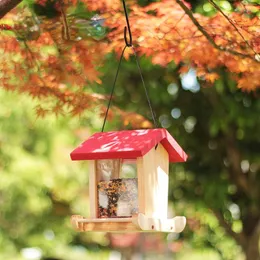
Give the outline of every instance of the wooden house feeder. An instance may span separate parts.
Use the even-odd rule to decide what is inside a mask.
[[[178,216],[171,219],[167,219],[168,202],[169,162],[185,162],[187,158],[186,154],[166,129],[150,129],[148,130],[133,130],[109,132],[96,133],[74,150],[71,154],[71,160],[89,160],[89,187],[90,209],[90,218],[85,218],[81,216],[77,215],[72,216],[71,220],[75,228],[80,231],[149,231],[180,232],[184,229],[186,222],[186,218],[182,216]]]

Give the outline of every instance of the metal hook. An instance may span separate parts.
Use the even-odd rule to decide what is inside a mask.
[[[124,13],[125,13],[126,20],[127,26],[125,26],[124,31],[124,39],[127,47],[131,47],[132,45],[132,37],[129,21],[126,7],[125,0],[123,0]],[[129,42],[126,35],[126,34],[128,30],[129,38]]]

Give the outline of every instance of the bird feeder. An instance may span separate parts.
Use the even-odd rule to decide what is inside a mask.
[[[151,129],[147,130],[132,130],[96,133],[74,150],[71,154],[71,160],[89,160],[89,188],[90,210],[90,219],[77,215],[72,216],[71,220],[75,228],[79,231],[149,231],[180,232],[184,229],[186,222],[186,218],[182,216],[177,216],[171,219],[167,219],[168,202],[169,162],[185,162],[187,158],[186,154],[166,129]]]

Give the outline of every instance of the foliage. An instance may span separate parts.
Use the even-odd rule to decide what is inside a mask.
[[[0,51],[2,56],[1,69],[2,73],[1,77],[2,85],[6,90],[16,89],[40,100],[41,104],[37,109],[37,115],[42,116],[49,112],[58,114],[68,111],[73,115],[81,114],[86,109],[90,109],[105,98],[92,93],[88,85],[96,82],[100,84],[100,67],[104,64],[106,55],[112,51],[120,52],[124,45],[123,40],[124,18],[121,9],[120,1],[71,1],[66,1],[62,4],[56,1],[49,0],[35,2],[31,1],[27,2],[30,9],[23,7],[23,11],[14,11],[1,20],[1,47]],[[130,16],[134,41],[138,53],[152,58],[152,63],[166,66],[173,61],[178,65],[180,73],[187,72],[190,66],[195,67],[199,78],[205,80],[208,84],[212,84],[220,77],[218,67],[224,67],[230,72],[238,87],[246,91],[252,91],[259,88],[258,74],[259,70],[259,19],[248,6],[246,14],[239,6],[227,15],[223,13],[216,13],[209,17],[198,14],[194,16],[199,25],[195,25],[188,15],[189,9],[185,11],[179,2],[165,0],[141,7],[137,4],[132,3]],[[130,49],[126,54],[126,59],[131,53]],[[202,33],[201,28],[208,33]]]
[[[33,109],[34,104],[31,103],[29,98],[21,95],[4,93],[2,89],[0,93],[1,105],[0,123],[1,127],[0,142],[1,147],[0,160],[1,177],[0,188],[0,202],[1,206],[0,221],[0,243],[5,246],[1,247],[0,252],[1,257],[16,259],[25,248],[39,248],[45,257],[62,257],[69,256],[73,259],[73,255],[78,259],[84,259],[88,256],[94,259],[95,255],[107,242],[98,235],[78,235],[71,227],[69,217],[75,210],[83,214],[88,214],[87,203],[88,199],[87,182],[87,176],[84,172],[84,167],[72,164],[68,155],[78,141],[76,133],[79,133],[79,120],[58,119],[54,116],[39,120],[35,120]],[[80,243],[87,244],[87,251],[82,249],[80,255]],[[107,259],[107,251],[103,251],[103,259]],[[102,259],[102,254],[98,255],[96,259]],[[78,200],[78,196],[83,196],[82,200]],[[85,129],[84,135],[89,134]],[[91,123],[95,128],[95,121]]]

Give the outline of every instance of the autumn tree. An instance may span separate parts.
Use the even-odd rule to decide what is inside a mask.
[[[185,165],[184,181],[180,181],[177,174],[172,188],[180,191],[188,202],[201,203],[210,209],[228,235],[232,237],[245,253],[247,260],[259,259],[260,214],[258,205],[259,201],[259,147],[259,103],[258,99],[259,87],[259,49],[259,5],[254,2],[226,1],[229,10],[221,8],[218,1],[207,0],[208,11],[195,12],[197,7],[181,0],[172,1],[165,0],[149,4],[142,0],[140,5],[133,1],[129,2],[131,27],[134,43],[134,50],[149,68],[145,78],[152,78],[149,91],[161,126],[168,128],[187,149],[190,156],[189,162]],[[101,80],[112,83],[111,73],[113,61],[119,56],[124,46],[123,32],[125,24],[125,20],[120,1],[94,1],[90,0],[76,1],[60,1],[48,0],[26,1],[19,7],[9,12],[19,1],[5,0],[0,3],[1,29],[1,87],[8,91],[15,91],[26,94],[39,101],[36,111],[38,116],[44,116],[48,113],[80,115],[99,106],[101,116],[104,111],[106,98],[110,91],[110,86],[99,87]],[[123,89],[111,116],[118,114],[122,119],[118,128],[126,128],[129,124],[135,127],[148,127],[152,125],[137,114],[147,117],[146,106],[135,104],[136,100],[141,101],[141,90],[135,70],[131,67],[124,67],[131,75],[125,74],[121,82]],[[193,74],[198,82],[188,91],[183,89],[185,76]],[[125,52],[125,58],[132,62],[133,47]],[[176,192],[171,194],[173,200],[179,198]],[[159,83],[168,86],[168,94],[163,86],[158,87]],[[240,215],[235,217],[234,208]],[[134,115],[125,111],[135,111]],[[133,102],[128,105],[129,97]],[[183,170],[180,165],[179,172]],[[179,117],[175,114],[182,113]],[[174,127],[173,122],[179,127]]]

